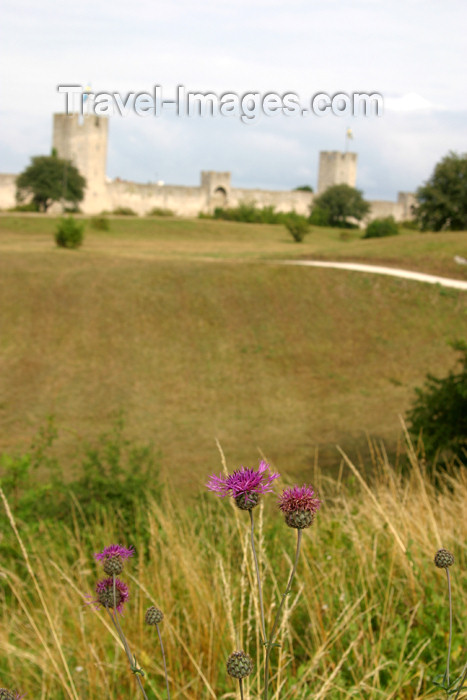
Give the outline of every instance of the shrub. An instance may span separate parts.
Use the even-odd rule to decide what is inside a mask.
[[[97,216],[93,217],[90,221],[90,226],[94,229],[104,231],[108,231],[110,228],[109,220],[104,216],[100,215],[102,216]]]
[[[147,215],[148,216],[170,217],[174,216],[174,212],[171,209],[159,207],[155,207],[149,211]]]
[[[112,213],[115,215],[124,216],[137,216],[137,213],[129,207],[118,207],[114,209]]]
[[[254,203],[250,202],[243,202],[234,208],[223,208],[219,207],[214,210],[213,218],[248,223],[279,224],[283,224],[290,213],[280,212],[276,212],[274,206],[270,205],[260,208],[256,207]],[[202,218],[208,218],[205,214]]]
[[[82,245],[85,225],[85,222],[78,222],[71,216],[68,217],[60,219],[55,235],[55,239],[57,246],[70,249],[75,249]]]
[[[39,206],[36,202],[32,201],[30,203],[24,204],[19,204],[14,207],[8,209],[8,211],[15,212],[39,212]]]
[[[288,214],[286,219],[284,223],[287,229],[292,236],[296,242],[303,242],[305,235],[309,233],[309,223],[306,217],[299,215],[294,212]]]
[[[415,219],[408,219],[399,222],[399,226],[400,228],[404,228],[410,230],[415,230],[420,231],[420,227],[418,223]]]
[[[453,458],[465,459],[467,452],[467,344],[460,341],[452,343],[452,348],[460,353],[461,370],[456,374],[453,370],[444,378],[438,378],[430,374],[427,375],[424,387],[415,389],[417,397],[413,406],[407,415],[410,431],[415,438],[422,436],[425,452],[428,459],[432,460],[440,456],[444,463]]]
[[[328,210],[323,208],[319,206],[314,206],[311,212],[309,219],[309,223],[318,226],[330,226],[330,215]]]
[[[58,437],[53,418],[49,418],[47,425],[39,431],[28,452],[21,455],[0,454],[0,484],[14,507],[17,517],[25,521],[55,520],[72,527],[75,515],[70,508],[70,491],[73,495],[84,518],[95,518],[101,510],[110,506],[124,524],[131,525],[136,503],[141,509],[150,498],[158,498],[161,492],[159,476],[159,456],[151,444],[142,445],[134,444],[124,436],[124,421],[120,415],[109,433],[101,434],[93,445],[85,444],[76,451],[75,478],[65,481],[63,470],[54,452],[54,444]]]
[[[389,217],[375,219],[369,223],[363,236],[363,238],[376,238],[397,235],[399,232],[398,226],[393,216],[387,216]]]

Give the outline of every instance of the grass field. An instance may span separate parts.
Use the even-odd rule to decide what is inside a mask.
[[[466,257],[467,245],[467,232],[425,233],[404,229],[399,237],[362,240],[362,231],[314,227],[302,244],[295,244],[283,226],[246,224],[216,220],[139,218],[127,217],[109,217],[111,227],[109,232],[97,232],[88,227],[86,245],[87,251],[120,257],[168,259],[220,259],[233,260],[306,258],[363,261],[385,264],[467,280],[467,267],[455,263],[454,255]],[[29,251],[48,249],[56,224],[56,218],[39,215],[26,215],[20,216],[0,215],[0,251],[23,250],[26,244]]]
[[[0,217],[0,304],[1,311],[0,448],[9,451],[24,449],[49,414],[56,415],[63,455],[71,458],[79,442],[107,429],[121,410],[125,412],[130,438],[153,441],[161,452],[163,466],[181,486],[193,483],[216,458],[215,438],[219,439],[232,463],[255,463],[260,449],[277,465],[302,474],[310,470],[318,446],[323,453],[322,467],[335,465],[335,442],[339,442],[353,454],[366,443],[365,433],[386,439],[390,451],[395,446],[400,430],[399,415],[404,413],[427,372],[445,373],[456,361],[447,341],[466,335],[467,294],[413,282],[340,271],[291,268],[273,264],[271,258],[313,254],[315,233],[304,246],[293,244],[280,226],[259,226],[211,221],[112,219],[110,233],[88,231],[83,248],[75,253],[56,249],[51,238],[55,222],[47,217]],[[428,236],[410,232],[396,239],[342,242],[336,230],[319,232],[320,250],[344,257],[350,245],[363,259],[392,259],[397,264],[427,255],[427,270],[450,273],[443,261],[467,241],[466,234]],[[438,249],[430,249],[429,240],[438,242]]]
[[[262,453],[282,475],[282,484],[312,482],[324,503],[313,527],[305,531],[302,555],[273,662],[270,700],[415,700],[442,699],[431,681],[445,670],[448,624],[446,575],[432,564],[435,551],[442,546],[453,550],[454,629],[451,670],[459,672],[465,663],[465,623],[467,474],[464,467],[428,478],[399,423],[428,371],[443,376],[457,360],[447,342],[466,336],[467,293],[409,281],[342,271],[282,266],[277,260],[301,257],[366,260],[457,277],[465,275],[452,256],[466,254],[467,234],[420,234],[408,231],[393,239],[361,241],[353,231],[345,241],[338,230],[315,230],[304,245],[294,244],[281,227],[191,220],[112,219],[110,232],[88,231],[80,251],[57,250],[52,240],[56,221],[48,217],[0,217],[0,452],[23,452],[53,413],[60,439],[48,450],[38,441],[30,459],[2,461],[12,473],[1,479],[13,512],[5,518],[6,503],[0,503],[0,684],[41,700],[126,700],[137,695],[134,682],[108,619],[88,605],[99,572],[92,554],[114,541],[136,545],[137,555],[124,575],[132,591],[123,623],[132,647],[147,674],[144,680],[149,700],[166,700],[158,639],[143,626],[145,608],[154,603],[166,613],[162,624],[173,700],[238,700],[235,686],[225,672],[225,658],[240,645],[255,658],[256,668],[246,688],[247,700],[260,700],[263,656],[257,621],[258,601],[249,546],[248,516],[203,487],[210,473],[256,463]],[[82,448],[113,427],[122,411],[130,444],[154,442],[165,487],[160,492],[158,468],[139,474],[124,510],[123,501],[103,499],[98,473],[106,460],[120,463],[120,442],[102,441],[99,459]],[[265,611],[269,627],[289,575],[296,534],[284,525],[270,494],[256,511],[257,539],[265,585]],[[88,459],[98,497],[85,502],[86,484],[62,487],[62,479]],[[355,459],[356,466],[341,457],[336,442]]]

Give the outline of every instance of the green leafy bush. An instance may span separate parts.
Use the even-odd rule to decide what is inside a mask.
[[[38,203],[34,201],[32,201],[26,204],[19,204],[14,207],[9,208],[8,211],[15,212],[38,212],[40,211]]]
[[[413,406],[407,415],[409,430],[416,439],[421,435],[427,459],[432,460],[438,458],[445,463],[454,457],[464,461],[467,455],[467,343],[458,341],[451,345],[460,355],[461,368],[459,372],[451,371],[445,378],[437,378],[431,374],[427,375],[424,387],[415,389],[417,397]]]
[[[284,223],[287,229],[293,238],[297,242],[303,242],[305,235],[309,233],[309,223],[306,217],[299,215],[294,212],[288,214],[286,219]]]
[[[389,217],[375,219],[369,223],[363,236],[363,238],[376,238],[396,235],[400,232],[398,226],[393,216],[387,216]]]
[[[407,220],[400,221],[399,224],[400,228],[404,228],[410,230],[415,230],[420,231],[420,227],[418,223],[415,219],[405,219]]]
[[[54,421],[51,417],[46,426],[41,429],[27,453],[19,455],[0,454],[0,483],[18,518],[25,521],[36,522],[43,520],[60,521],[69,526],[73,525],[74,514],[70,507],[70,493],[82,516],[89,518],[97,516],[101,510],[111,508],[125,524],[131,525],[135,504],[144,505],[150,497],[158,498],[161,491],[158,456],[151,444],[141,445],[134,444],[124,436],[124,420],[119,416],[110,433],[102,434],[93,445],[86,443],[78,447],[73,479],[65,481],[63,470],[54,452],[54,444],[58,436]]]
[[[147,215],[148,216],[170,217],[174,216],[174,212],[171,209],[159,207],[155,207],[149,211]]]
[[[291,212],[276,212],[275,207],[270,205],[259,208],[252,202],[242,202],[237,207],[229,208],[223,208],[219,207],[214,210],[213,218],[248,223],[279,224],[283,224]]]
[[[330,214],[328,210],[323,208],[319,206],[314,206],[311,212],[309,219],[309,223],[318,226],[330,226]]]
[[[110,229],[110,224],[108,219],[103,215],[93,217],[90,221],[90,227],[96,230],[107,231]]]
[[[76,249],[82,245],[84,233],[85,223],[76,221],[71,215],[69,217],[60,219],[60,220],[55,233],[55,239],[57,246],[70,249]]]
[[[137,213],[129,207],[118,207],[114,209],[112,213],[115,215],[124,216],[137,216]]]

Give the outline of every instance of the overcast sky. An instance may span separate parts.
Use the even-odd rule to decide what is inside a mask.
[[[449,151],[467,152],[467,3],[463,0],[354,0],[281,0],[204,0],[200,2],[157,0],[76,0],[70,3],[47,0],[2,0],[2,20],[0,29],[1,87],[0,172],[21,172],[31,156],[51,152],[52,113],[65,111],[65,97],[57,92],[58,84],[90,85],[93,91],[152,92],[155,84],[162,86],[164,98],[170,99],[179,84],[189,91],[224,92],[296,93],[304,104],[316,93],[379,92],[385,99],[383,117],[263,116],[253,124],[245,124],[237,117],[178,117],[166,111],[160,117],[114,116],[110,121],[107,171],[109,176],[144,182],[162,180],[171,184],[197,185],[201,170],[230,170],[234,186],[284,190],[307,183],[316,188],[319,150],[344,150],[346,128],[351,127],[354,135],[350,148],[358,153],[357,185],[369,198],[395,199],[398,191],[412,191],[431,175],[435,163]]]

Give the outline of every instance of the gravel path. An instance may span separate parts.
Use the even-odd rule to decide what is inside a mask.
[[[385,275],[418,281],[433,284],[438,284],[442,286],[467,291],[467,281],[446,278],[428,274],[395,268],[373,265],[354,263],[347,263],[301,260],[285,260],[282,264],[338,269]]]

